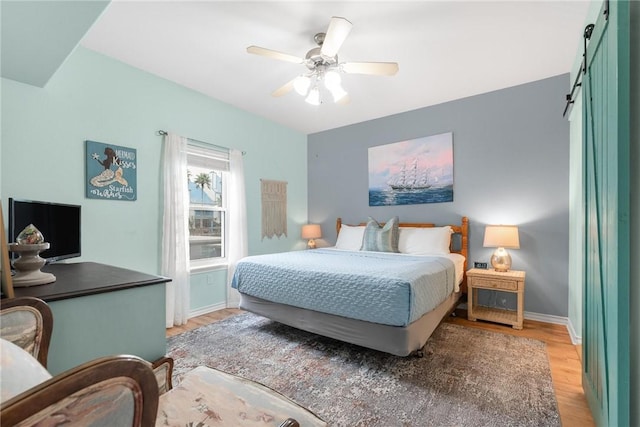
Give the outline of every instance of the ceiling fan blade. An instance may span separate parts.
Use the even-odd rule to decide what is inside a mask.
[[[304,61],[304,59],[296,56],[269,49],[264,48],[256,46],[251,46],[247,47],[247,53],[249,53],[263,56],[279,60],[286,61],[298,64],[302,64]]]
[[[321,48],[321,54],[331,58],[335,56],[347,37],[352,28],[352,23],[346,19],[341,17],[332,17]]]
[[[294,87],[294,81],[295,81],[297,77],[296,77],[279,88],[272,92],[272,96],[275,97],[279,97],[284,95],[290,92]]]
[[[391,76],[396,74],[399,69],[398,63],[392,62],[349,62],[341,64],[342,69],[345,73],[374,75]]]

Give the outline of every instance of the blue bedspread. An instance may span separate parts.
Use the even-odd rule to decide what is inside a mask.
[[[327,249],[316,249],[246,257],[238,263],[231,285],[242,293],[270,301],[355,319],[396,326],[406,326],[434,308],[442,302],[453,292],[455,284],[455,269],[452,261],[444,257],[420,257],[378,252],[343,251]]]

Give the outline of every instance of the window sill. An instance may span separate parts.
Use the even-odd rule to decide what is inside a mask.
[[[190,269],[190,273],[199,273],[211,271],[225,270],[228,268],[228,264],[225,262],[223,263],[210,264],[206,264],[191,266]]]

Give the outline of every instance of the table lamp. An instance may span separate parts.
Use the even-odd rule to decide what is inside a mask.
[[[321,228],[319,224],[307,224],[302,226],[302,239],[308,239],[307,249],[316,249],[316,243],[314,239],[321,238]]]
[[[510,269],[512,261],[511,257],[505,248],[519,249],[519,242],[518,227],[509,225],[487,225],[485,229],[484,240],[483,247],[497,247],[491,258],[491,264],[495,271],[502,272],[506,272]]]

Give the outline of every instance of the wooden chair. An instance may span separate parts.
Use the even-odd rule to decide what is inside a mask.
[[[151,363],[151,367],[153,370],[155,375],[159,390],[159,394],[161,395],[169,391],[173,388],[172,380],[174,361],[172,358],[167,357],[163,357]]]
[[[25,350],[38,360],[42,366],[47,367],[47,360],[53,325],[53,318],[51,309],[44,301],[31,297],[0,299],[0,337],[17,345]]]
[[[60,425],[71,426],[102,425],[133,426],[145,427],[154,425],[158,408],[158,385],[153,371],[147,362],[135,356],[111,356],[88,362],[54,377],[10,399],[1,405],[0,416],[3,425],[12,426]]]
[[[152,364],[137,357],[123,355],[106,357],[89,362],[54,377],[49,376],[36,382],[32,382],[33,386],[0,403],[0,417],[2,425],[28,427],[61,425],[70,426],[100,425],[129,426],[176,426],[195,425],[204,418],[213,417],[214,425],[271,425],[281,427],[301,427],[297,420],[289,417],[282,422],[277,421],[278,413],[287,412],[303,419],[303,425],[327,427],[325,423],[307,410],[274,391],[261,384],[205,367],[199,367],[188,373],[178,389],[160,392],[164,386],[170,387],[170,382],[166,380],[166,375],[170,375],[174,360],[165,358]],[[4,354],[10,354],[3,366],[3,377],[22,377],[35,367],[45,370],[30,354],[15,345],[1,341],[0,346]],[[235,414],[228,411],[226,406],[230,401],[239,412]],[[215,417],[217,413],[225,414],[223,418]]]
[[[163,416],[185,410],[186,420],[193,405],[199,408],[206,404],[215,409],[224,405],[222,397],[243,402],[247,399],[255,404],[288,408],[288,415],[295,414],[314,426],[327,425],[308,411],[276,392],[260,384],[205,367],[197,368],[186,374],[178,390],[172,390],[173,359],[164,357],[150,363],[135,356],[122,355],[105,357],[91,361],[51,378],[43,368],[45,376],[28,383],[23,382],[28,370],[38,367],[38,361],[45,369],[53,322],[51,310],[46,303],[36,298],[14,298],[0,301],[0,337],[16,345],[5,344],[17,354],[1,361],[3,378],[11,376],[20,382],[19,389],[5,397],[6,401],[0,403],[0,417],[3,426],[67,425],[72,426],[96,425],[153,426],[157,423],[164,425],[166,419],[158,416],[159,407]],[[277,427],[300,427],[299,421],[289,417]],[[189,390],[188,384],[196,385],[195,390]]]

